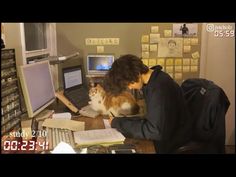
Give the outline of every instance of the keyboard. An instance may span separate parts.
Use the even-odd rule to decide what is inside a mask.
[[[53,128],[46,127],[46,131],[48,132],[47,134],[46,141],[49,142],[49,150],[52,150],[62,141],[68,144],[73,148],[75,147],[75,142],[73,137],[73,133],[72,131],[67,129]]]

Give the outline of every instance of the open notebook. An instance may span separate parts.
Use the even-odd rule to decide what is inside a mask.
[[[102,145],[108,146],[114,144],[120,144],[124,142],[125,138],[122,134],[115,129],[114,128],[111,128],[107,129],[100,129],[92,130],[80,131],[74,132],[74,138],[75,142],[78,146],[82,146],[97,145],[97,144]]]

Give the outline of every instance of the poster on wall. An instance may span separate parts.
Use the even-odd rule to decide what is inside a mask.
[[[160,41],[158,47],[158,57],[182,57],[183,41],[183,39],[181,38],[160,38]]]
[[[179,24],[173,24],[173,37],[197,37],[198,28],[198,24],[185,23],[181,23]]]

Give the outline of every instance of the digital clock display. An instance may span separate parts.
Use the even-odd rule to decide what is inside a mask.
[[[3,150],[6,151],[36,151],[40,149],[44,150],[48,150],[49,146],[49,143],[46,141],[41,141],[43,142],[31,140],[27,141],[18,141],[14,140],[12,141],[6,140],[5,142],[4,140],[3,146]]]

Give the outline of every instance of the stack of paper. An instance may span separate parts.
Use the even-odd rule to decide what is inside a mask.
[[[108,129],[101,129],[82,131],[74,132],[74,137],[75,143],[80,146],[91,145],[95,145],[97,144],[104,145],[119,144],[124,142],[125,138],[122,134],[115,129],[114,128],[110,128]]]

